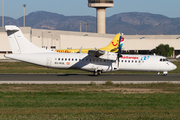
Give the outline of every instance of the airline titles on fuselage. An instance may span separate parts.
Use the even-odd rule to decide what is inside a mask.
[[[71,63],[72,61],[72,63],[75,62],[81,61],[93,63],[94,62],[100,62],[104,63],[107,62],[107,63],[109,62],[114,63],[112,62],[116,62],[116,60],[110,60],[95,58],[85,58],[87,59],[83,58],[82,59],[74,58],[55,58],[55,60],[54,64],[59,65],[70,65]],[[127,63],[125,62],[130,63],[130,62],[135,63],[142,63],[140,62],[145,63],[143,62],[149,59],[149,56],[143,56],[143,57],[139,59],[139,57],[131,56],[123,56],[122,58],[121,56],[121,61],[119,62],[123,63]]]

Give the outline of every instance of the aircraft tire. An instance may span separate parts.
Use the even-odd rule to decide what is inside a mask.
[[[102,73],[99,69],[97,72],[98,76],[99,75]]]
[[[163,72],[163,75],[166,76],[167,76],[168,72]]]
[[[94,76],[98,76],[99,75],[98,72],[94,71]]]

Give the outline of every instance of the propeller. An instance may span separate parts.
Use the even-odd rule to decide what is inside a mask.
[[[121,58],[122,57],[121,52],[122,52],[121,49],[122,51],[121,44],[121,39],[123,39],[121,35],[119,39],[118,52],[117,56],[118,64],[118,69],[119,67],[119,58]]]

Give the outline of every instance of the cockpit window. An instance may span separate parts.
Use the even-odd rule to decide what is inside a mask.
[[[160,61],[163,62],[167,61],[169,60],[165,58],[161,58]]]

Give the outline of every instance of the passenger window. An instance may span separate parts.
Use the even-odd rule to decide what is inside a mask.
[[[65,58],[65,61],[67,61],[67,58]]]
[[[73,61],[74,61],[73,57],[72,60]]]
[[[124,61],[127,62],[127,60]]]
[[[140,63],[141,63],[140,59],[139,62]]]
[[[162,61],[162,59],[159,60]]]
[[[70,57],[68,60],[70,61]]]
[[[64,60],[62,57],[62,62]]]
[[[74,60],[77,61],[77,59]]]
[[[123,60],[120,61],[123,62]]]
[[[132,59],[132,64],[134,62]]]
[[[58,60],[60,61],[60,57]]]
[[[127,61],[130,63],[130,60]]]
[[[137,63],[137,61],[134,62]]]

